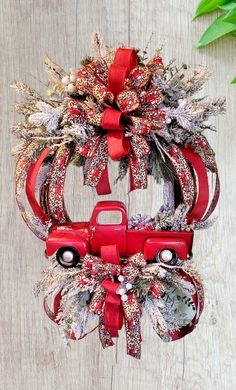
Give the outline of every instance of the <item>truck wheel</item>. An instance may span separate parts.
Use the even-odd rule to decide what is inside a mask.
[[[74,267],[79,263],[81,263],[80,258],[80,256],[76,249],[72,247],[63,247],[59,249],[58,249],[56,254],[56,258],[59,264],[65,268],[69,268]]]
[[[177,255],[175,251],[171,249],[166,248],[158,252],[156,256],[156,260],[167,264],[174,265],[177,263]]]

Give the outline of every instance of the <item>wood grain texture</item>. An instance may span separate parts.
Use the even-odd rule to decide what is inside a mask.
[[[166,390],[235,389],[236,320],[235,279],[235,236],[236,226],[234,212],[236,189],[235,168],[236,164],[235,97],[236,87],[228,84],[234,73],[235,41],[232,37],[226,37],[205,49],[197,50],[195,44],[201,32],[212,19],[212,14],[192,23],[191,16],[198,1],[168,0],[69,0],[1,0],[0,5],[1,52],[2,56],[0,77],[1,117],[0,147],[1,221],[1,297],[0,388],[10,390],[68,390],[72,389],[97,390]],[[42,298],[35,299],[31,293],[34,284],[46,264],[42,254],[45,247],[27,229],[21,219],[15,204],[13,175],[14,161],[10,156],[10,151],[15,142],[9,133],[10,124],[15,120],[10,107],[17,96],[8,86],[13,79],[21,79],[42,92],[46,78],[43,69],[43,58],[46,53],[66,69],[79,63],[81,57],[90,53],[90,36],[93,31],[100,31],[109,45],[121,42],[128,45],[144,48],[152,32],[154,33],[147,54],[153,54],[155,49],[164,43],[164,60],[176,57],[180,63],[203,64],[213,70],[213,76],[203,90],[203,95],[227,95],[228,114],[214,120],[219,132],[207,134],[216,152],[221,175],[222,191],[217,223],[209,231],[196,233],[194,248],[194,257],[204,277],[206,289],[206,304],[204,313],[197,329],[183,340],[167,345],[157,338],[148,322],[143,325],[142,361],[136,361],[126,356],[124,333],[118,339],[116,347],[103,351],[99,344],[96,332],[78,343],[73,343],[70,350],[64,348],[58,330],[43,314]],[[71,169],[66,185],[67,207],[74,218],[88,219],[97,199],[96,195],[86,188],[81,188],[81,174],[76,170]],[[130,216],[139,211],[154,213],[160,205],[161,190],[151,183],[149,190],[128,195],[128,179],[118,188],[114,188],[113,198],[126,202]],[[110,172],[115,178],[115,170],[112,165]]]

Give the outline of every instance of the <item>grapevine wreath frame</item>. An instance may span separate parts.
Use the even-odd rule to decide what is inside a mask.
[[[132,48],[111,49],[104,45],[99,36],[94,34],[95,57],[84,58],[76,74],[71,68],[69,74],[46,56],[45,64],[49,77],[47,98],[43,97],[22,82],[15,82],[12,86],[26,97],[24,102],[15,104],[16,111],[24,116],[24,121],[13,125],[12,130],[21,142],[13,151],[18,156],[15,169],[16,199],[23,219],[36,236],[46,242],[46,251],[50,264],[35,289],[36,293],[45,292],[44,308],[49,317],[58,324],[65,338],[80,339],[98,327],[102,347],[113,345],[113,337],[118,337],[118,332],[125,323],[128,354],[137,358],[141,357],[141,333],[140,322],[142,314],[147,313],[157,334],[165,341],[176,340],[191,332],[197,323],[203,308],[204,296],[201,279],[191,261],[194,230],[210,226],[209,219],[218,202],[220,187],[215,155],[203,133],[204,129],[214,129],[208,122],[210,116],[225,112],[225,98],[209,99],[193,96],[200,90],[209,76],[208,70],[201,66],[190,73],[186,64],[178,69],[173,61],[164,67],[159,51],[148,62],[139,51]],[[95,188],[99,196],[111,192],[107,167],[109,160],[119,160],[119,166],[117,182],[128,174],[130,179],[130,191],[147,188],[149,174],[158,182],[163,181],[164,204],[154,217],[138,214],[127,221],[125,206],[119,202],[99,202],[89,223],[71,221],[66,210],[63,196],[66,171],[70,162],[83,168],[84,184]],[[105,227],[94,245],[98,227],[96,217],[99,210],[119,210],[123,215],[118,238],[110,234],[111,224]],[[209,174],[214,176],[214,190],[209,190]]]

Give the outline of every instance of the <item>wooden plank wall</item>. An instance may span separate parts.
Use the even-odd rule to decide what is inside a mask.
[[[51,0],[0,0],[1,56],[0,91],[1,128],[0,132],[1,180],[1,291],[0,386],[3,390],[68,390],[72,389],[97,390],[155,390],[236,389],[236,383],[234,375],[236,346],[235,333],[236,314],[235,297],[235,191],[236,187],[235,172],[236,161],[235,98],[236,87],[228,83],[235,72],[235,39],[227,37],[203,50],[197,50],[195,45],[200,33],[214,18],[210,15],[192,23],[191,19],[197,0]],[[35,299],[31,292],[33,287],[46,263],[43,255],[44,245],[35,238],[22,221],[14,201],[14,159],[9,156],[15,141],[9,132],[9,125],[16,119],[10,108],[16,97],[9,85],[12,80],[21,79],[40,91],[45,88],[46,77],[43,68],[43,60],[46,53],[66,69],[78,65],[81,58],[90,52],[90,36],[93,31],[100,31],[109,45],[119,43],[144,48],[152,32],[154,33],[147,54],[154,53],[155,48],[165,45],[163,54],[166,61],[176,56],[180,63],[208,65],[213,72],[213,76],[204,88],[203,95],[217,96],[226,94],[228,107],[227,115],[213,121],[219,132],[207,134],[216,152],[221,175],[222,191],[217,223],[209,231],[196,233],[194,248],[194,256],[199,269],[204,276],[206,289],[206,307],[200,323],[194,333],[183,340],[166,345],[155,335],[149,323],[143,324],[142,361],[137,361],[126,356],[124,334],[119,338],[115,347],[104,351],[99,344],[96,332],[78,343],[74,342],[69,350],[64,348],[58,330],[45,316],[42,306],[42,298]],[[71,169],[66,186],[68,209],[74,218],[88,219],[97,199],[96,195],[89,190],[81,187],[81,174]],[[140,211],[154,213],[160,205],[160,189],[151,183],[149,190],[128,195],[128,180],[114,190],[113,198],[125,201],[130,215]],[[116,171],[111,167],[111,176]]]

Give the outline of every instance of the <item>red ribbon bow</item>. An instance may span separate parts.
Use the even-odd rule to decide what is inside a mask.
[[[124,322],[126,333],[127,353],[133,357],[140,358],[141,354],[141,332],[140,328],[141,308],[137,295],[134,288],[126,292],[127,296],[127,300],[123,301],[119,294],[119,288],[121,284],[116,277],[123,275],[126,281],[135,281],[145,271],[146,263],[145,259],[142,253],[138,253],[121,263],[116,245],[101,247],[101,258],[88,254],[85,257],[81,268],[76,276],[77,283],[80,291],[88,291],[92,292],[87,308],[88,313],[99,315],[99,323],[98,327],[100,340],[103,348],[113,345],[112,337],[118,337],[118,332],[122,327]],[[158,332],[159,336],[166,341],[177,340],[189,333],[193,330],[197,323],[203,308],[204,297],[201,283],[191,275],[180,269],[177,274],[187,282],[194,286],[196,291],[192,296],[193,303],[195,307],[195,315],[191,322],[173,331],[165,331],[163,334]],[[165,282],[158,278],[157,280],[153,280],[149,286],[149,294],[154,300],[162,297],[169,288]],[[49,309],[46,297],[44,303],[45,310],[49,317],[59,325],[60,321],[57,316],[60,310],[60,304],[63,290],[56,295],[54,302],[54,313]],[[78,339],[73,331],[69,331],[68,336],[72,339]],[[89,333],[85,333],[80,338],[84,337]],[[156,332],[156,324],[153,325]]]
[[[128,354],[140,358],[141,350],[141,345],[140,320],[141,310],[136,293],[127,291],[127,301],[122,301],[121,296],[118,292],[121,283],[114,279],[121,274],[130,280],[136,278],[140,271],[140,269],[146,265],[146,261],[141,253],[135,255],[128,259],[124,265],[121,264],[118,250],[116,245],[110,245],[101,247],[101,259],[91,255],[86,255],[82,267],[81,272],[77,275],[79,285],[88,287],[89,283],[91,287],[94,282],[100,280],[100,284],[95,289],[88,309],[90,313],[99,314],[99,332],[101,343],[104,348],[113,345],[112,337],[118,337],[118,331],[123,327],[123,322],[125,323],[127,338],[127,346]]]
[[[165,113],[157,108],[163,100],[158,88],[150,85],[151,78],[155,73],[163,70],[162,59],[158,55],[144,67],[139,67],[136,50],[120,48],[117,51],[113,62],[108,69],[107,63],[102,59],[96,60],[78,71],[76,84],[79,91],[92,97],[96,102],[92,104],[81,100],[71,100],[69,104],[69,111],[72,117],[92,125],[98,126],[107,131],[107,135],[102,134],[89,140],[86,144],[79,148],[79,153],[89,158],[85,175],[85,184],[96,187],[99,194],[111,193],[108,177],[107,167],[108,157],[116,161],[127,154],[130,170],[130,190],[137,188],[147,188],[147,157],[150,152],[149,147],[144,135],[152,131],[159,130],[164,126]],[[124,136],[126,128],[130,132],[129,137]]]

